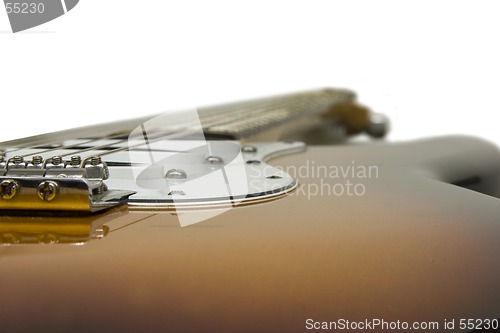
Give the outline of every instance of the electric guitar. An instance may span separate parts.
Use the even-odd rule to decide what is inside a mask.
[[[0,165],[0,326],[2,332],[297,332],[320,331],[380,332],[395,331],[450,332],[496,329],[500,315],[500,171],[500,155],[495,145],[472,137],[452,136],[400,143],[381,141],[388,129],[388,119],[358,104],[354,92],[337,89],[326,89],[164,114],[54,133],[1,143]]]

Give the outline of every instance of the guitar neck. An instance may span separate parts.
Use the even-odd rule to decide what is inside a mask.
[[[263,99],[200,109],[200,118],[205,133],[209,135],[231,137],[237,139],[252,139],[271,131],[281,133],[288,127],[304,126],[320,121],[321,117],[339,105],[353,104],[355,100],[355,94],[349,91],[334,89],[325,89]]]
[[[321,122],[323,116],[328,114],[333,115],[337,114],[336,118],[342,118],[340,122],[345,122],[346,118],[342,115],[338,117],[339,109],[355,105],[355,95],[352,91],[337,89],[324,89],[313,91],[291,94],[197,109],[197,119],[185,119],[177,120],[172,117],[170,126],[163,125],[159,130],[166,132],[176,132],[180,126],[189,127],[194,122],[198,121],[206,137],[218,139],[259,140],[263,138],[275,139],[288,128],[306,127]],[[138,118],[84,127],[47,134],[39,135],[0,143],[0,148],[5,152],[10,147],[63,146],[63,141],[89,138],[108,139],[114,139],[127,138],[134,129],[156,116],[148,116]],[[271,132],[275,133],[271,137],[266,135]]]

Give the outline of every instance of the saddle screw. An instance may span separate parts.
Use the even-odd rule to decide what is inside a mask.
[[[24,158],[21,156],[14,156],[12,160],[13,163],[17,165],[22,163],[24,162]]]
[[[51,201],[55,199],[59,191],[59,187],[57,183],[53,181],[45,181],[41,183],[40,183],[37,189],[37,194],[40,199],[44,201]]]
[[[74,167],[79,167],[81,163],[82,159],[81,160],[81,156],[71,156],[70,161],[70,165]]]
[[[38,156],[33,156],[32,159],[31,163],[34,165],[39,165],[43,163],[43,158],[44,157],[36,155]]]
[[[101,156],[91,156],[89,162],[92,167],[100,167],[102,170],[102,178],[105,180],[109,178],[109,170],[105,162],[103,162]]]
[[[9,180],[3,180],[0,184],[0,197],[4,200],[9,200],[13,198],[17,193],[18,189],[18,184],[13,180],[7,179]]]
[[[56,156],[52,157],[52,163],[55,167],[56,166],[60,165],[63,161],[61,156]]]
[[[99,156],[92,156],[90,160],[90,164],[94,166],[96,166],[102,162],[102,158]]]
[[[103,194],[103,193],[105,190],[104,184],[101,184],[92,191],[94,193],[92,194],[98,195]]]

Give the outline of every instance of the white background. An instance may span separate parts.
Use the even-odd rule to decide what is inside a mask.
[[[326,86],[351,88],[357,91],[362,102],[391,116],[393,127],[390,139],[401,140],[453,133],[473,134],[500,143],[498,116],[500,109],[500,1],[248,1],[82,0],[73,10],[56,20],[23,33],[11,34],[6,12],[0,7],[0,141],[95,123],[158,113],[166,110],[198,106]]]

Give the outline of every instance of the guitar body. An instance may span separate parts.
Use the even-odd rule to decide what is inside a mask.
[[[345,145],[309,145],[306,150],[270,160],[269,164],[286,171],[299,182],[297,188],[274,198],[257,203],[236,205],[221,214],[184,228],[179,227],[179,216],[196,208],[173,210],[122,206],[91,215],[46,214],[39,218],[21,214],[5,214],[0,224],[3,240],[14,227],[27,234],[45,226],[52,230],[73,224],[65,235],[76,239],[68,244],[20,244],[0,247],[0,286],[2,301],[0,319],[2,332],[275,332],[334,331],[319,325],[342,319],[357,322],[378,318],[387,322],[437,322],[443,331],[445,321],[455,320],[455,327],[446,331],[462,331],[457,324],[461,318],[494,319],[500,314],[500,205],[496,197],[499,193],[500,154],[495,146],[477,139],[465,137],[446,137],[400,144],[380,143]],[[54,239],[58,236],[46,231],[38,241]],[[100,239],[77,239],[78,233]],[[388,331],[380,326],[365,331]],[[200,213],[219,209],[202,207]]]

